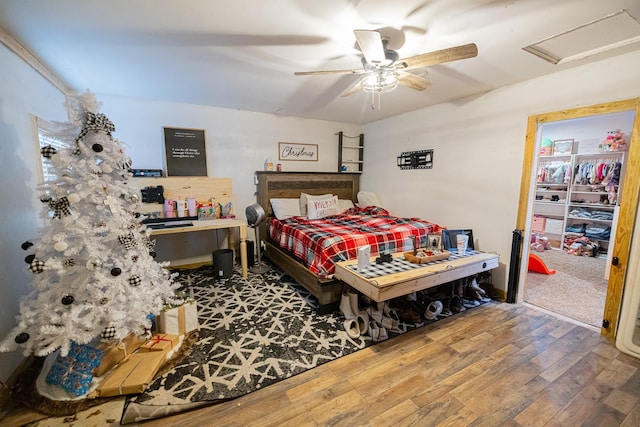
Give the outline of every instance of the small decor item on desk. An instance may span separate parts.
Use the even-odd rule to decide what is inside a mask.
[[[459,234],[456,237],[457,241],[457,244],[458,254],[461,255],[465,254],[468,246],[469,235]]]
[[[232,204],[233,203],[229,202],[224,206],[219,203],[218,203],[220,210],[220,218],[235,218],[235,215],[231,214]]]
[[[164,210],[165,218],[174,218],[175,216],[175,204],[173,200],[165,199],[164,204]]]
[[[380,256],[376,258],[376,264],[388,263],[393,261],[393,258],[391,254],[389,253],[387,254],[380,254]]]
[[[422,264],[437,261],[448,259],[450,256],[450,252],[448,251],[435,248],[428,248],[424,249],[419,249],[414,256],[413,251],[404,252],[404,259],[412,263]]]
[[[194,216],[198,215],[197,206],[197,202],[195,198],[193,197],[188,197],[187,200],[187,207],[189,216]]]
[[[198,205],[198,211],[197,215],[199,220],[203,220],[214,219],[215,217],[214,212],[214,208],[211,202],[199,202]]]
[[[180,199],[179,198],[176,202],[178,217],[184,217],[186,216],[187,208],[187,204],[186,200]]]
[[[358,271],[363,271],[369,267],[370,263],[371,252],[370,249],[371,249],[370,245],[364,245],[366,246],[359,247],[357,253],[357,267]]]

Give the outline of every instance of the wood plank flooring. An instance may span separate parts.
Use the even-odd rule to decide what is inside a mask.
[[[181,425],[252,426],[309,425],[434,426],[640,426],[640,361],[620,352],[597,332],[559,319],[526,306],[493,303],[463,313],[334,361],[280,383],[233,401],[143,424],[156,427]]]
[[[596,331],[563,320],[527,306],[501,303],[490,303],[341,358],[238,399],[166,418],[141,423],[144,427],[186,426],[475,426],[640,426],[640,360],[622,353]],[[55,425],[40,421],[37,426]]]

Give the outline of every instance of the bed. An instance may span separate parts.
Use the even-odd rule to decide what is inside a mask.
[[[318,195],[331,194],[342,200],[349,200],[356,204],[359,187],[359,174],[296,172],[257,172],[258,184],[257,202],[265,209],[267,219],[260,228],[261,239],[266,245],[265,256],[318,298],[321,311],[331,310],[340,297],[344,283],[334,278],[335,262],[357,258],[357,248],[367,244],[371,246],[371,256],[376,256],[380,253],[392,253],[411,249],[413,235],[425,242],[427,234],[439,232],[440,226],[418,218],[399,218],[389,215],[387,211],[379,207],[355,207],[340,214],[313,220],[297,217],[280,220],[275,218],[271,203],[271,199],[298,199],[301,194]]]

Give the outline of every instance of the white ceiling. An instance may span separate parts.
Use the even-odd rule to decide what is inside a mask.
[[[70,87],[79,91],[89,89],[98,95],[111,95],[203,105],[354,123],[365,123],[443,102],[452,102],[506,85],[555,72],[604,57],[600,56],[573,63],[554,65],[522,50],[525,46],[624,9],[637,19],[640,15],[640,1],[635,0],[219,0],[0,0],[0,26],[38,58]],[[343,99],[339,95],[359,77],[352,75],[294,76],[294,71],[359,68],[359,53],[354,47],[353,29],[377,29],[383,27],[403,29],[405,43],[397,50],[401,58],[473,42],[478,46],[478,57],[426,68],[433,86],[422,93],[403,87],[381,96],[379,108],[372,109],[372,94],[360,93]],[[635,43],[605,55],[617,54],[640,48],[640,43]]]

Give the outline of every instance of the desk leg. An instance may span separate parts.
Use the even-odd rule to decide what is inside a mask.
[[[246,245],[247,229],[246,225],[242,224],[244,225],[239,226],[240,244],[240,251],[242,270],[242,274],[244,278],[247,278],[247,269],[248,265],[247,256],[247,249]]]

